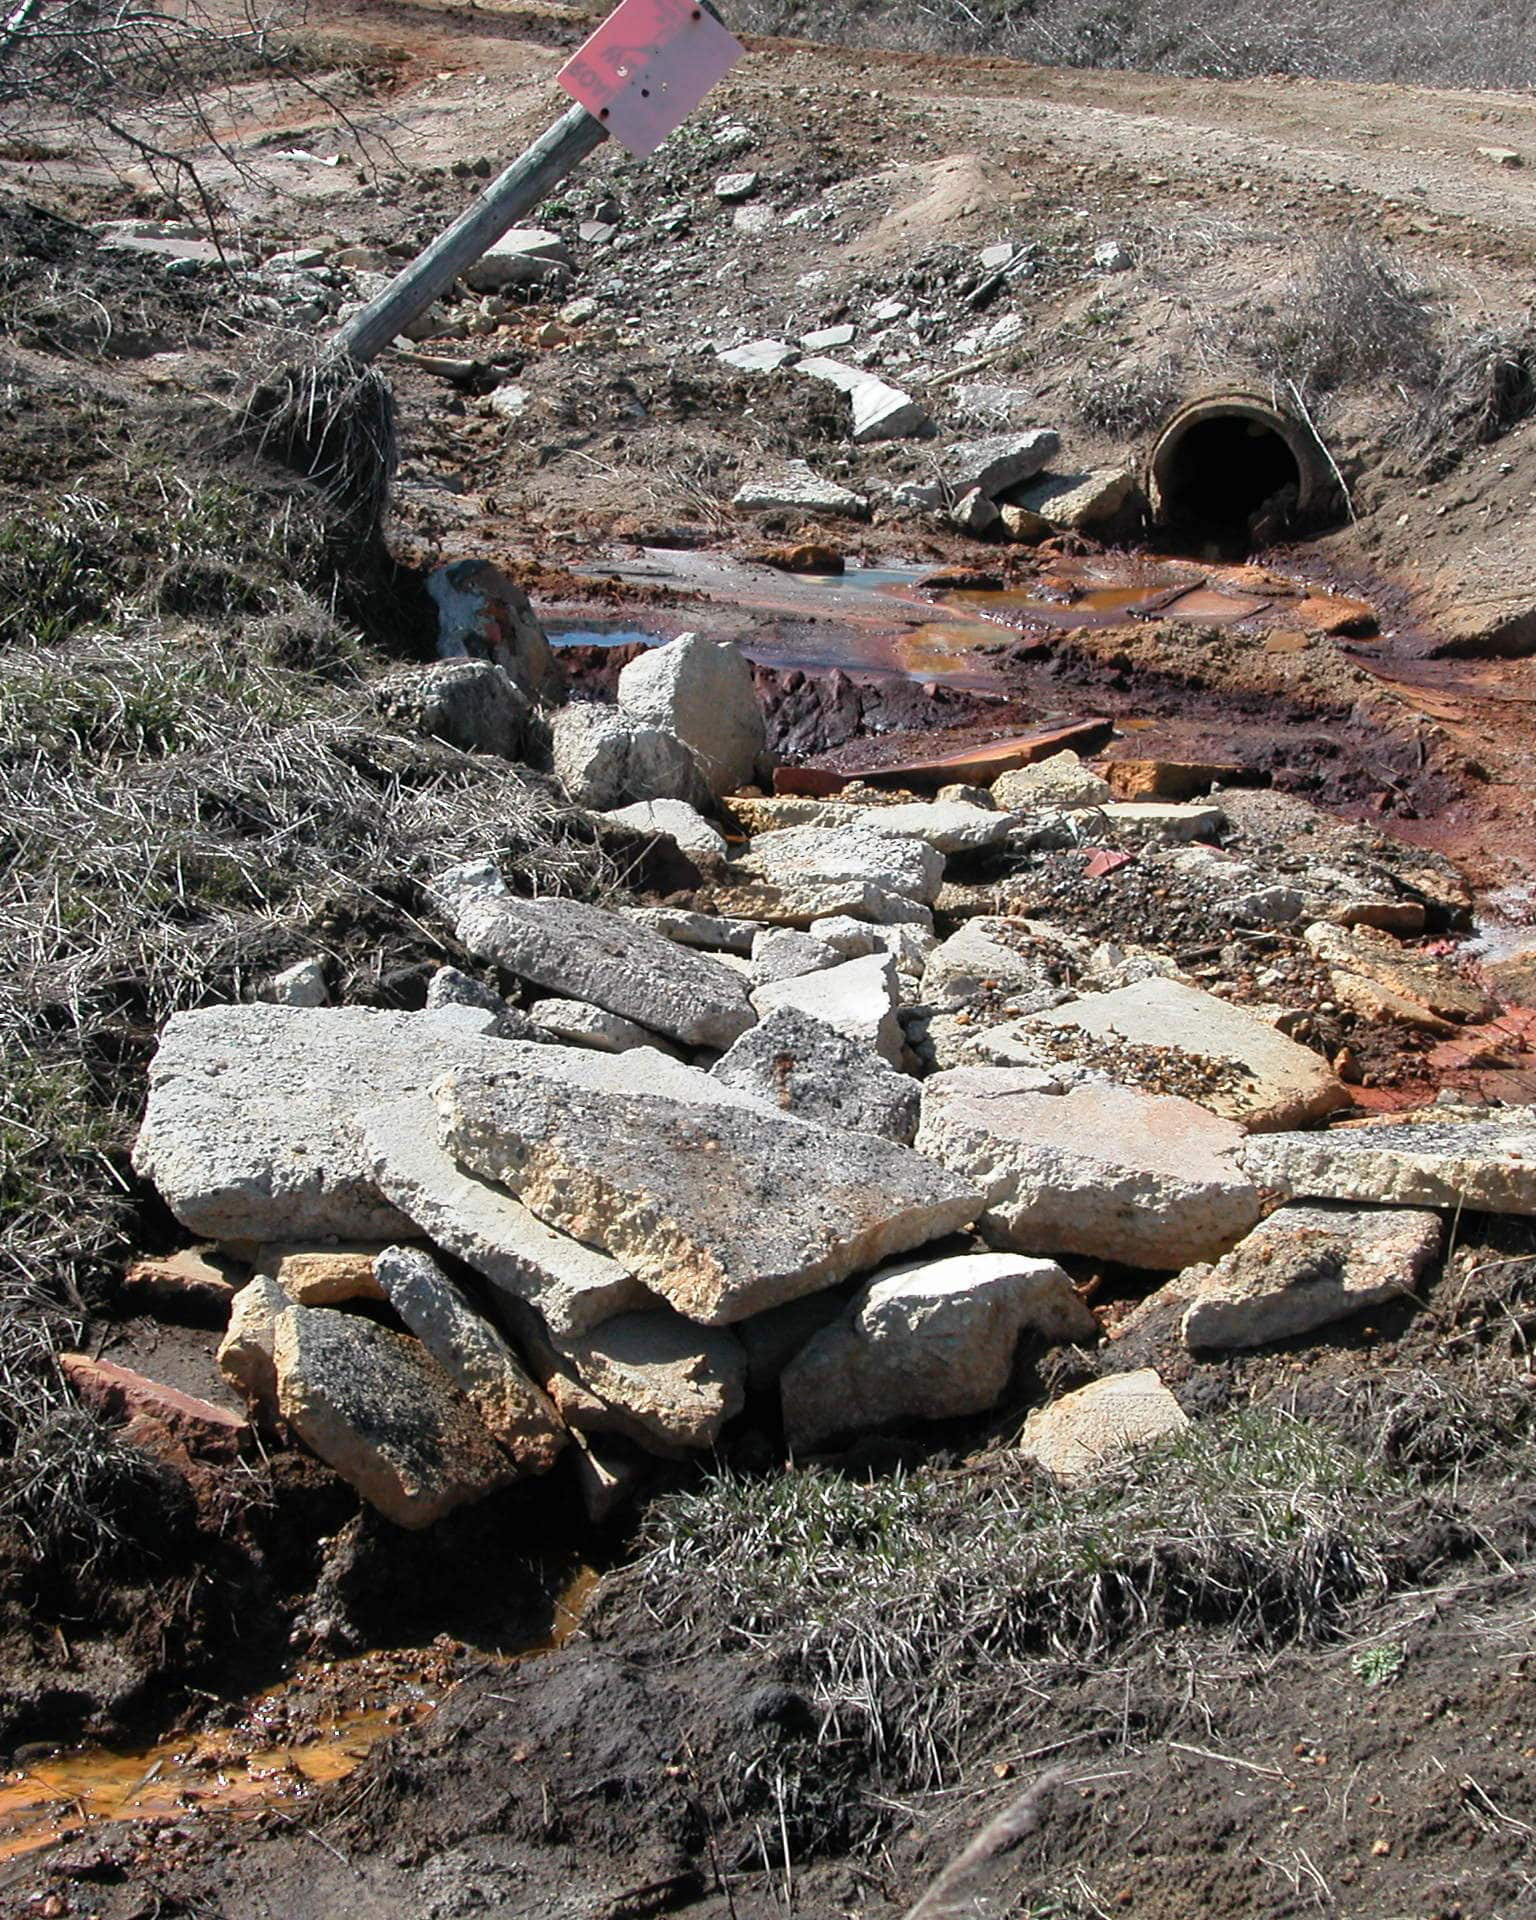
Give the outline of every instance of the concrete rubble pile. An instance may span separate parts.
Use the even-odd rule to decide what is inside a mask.
[[[1146,1355],[1208,1354],[1304,1336],[1418,1290],[1459,1207],[1536,1214],[1536,1110],[1343,1120],[1351,1089],[1298,1031],[1291,977],[1278,968],[1241,997],[1211,991],[1153,926],[1106,942],[1059,914],[1008,911],[1009,885],[1098,846],[1143,866],[1167,896],[1274,937],[1360,1021],[1407,1018],[1438,1032],[1484,1019],[1492,1003],[1448,961],[1400,943],[1455,906],[1459,882],[1433,855],[1386,856],[1370,836],[1276,795],[1221,791],[1199,804],[1111,799],[1112,785],[1070,753],[935,801],[858,789],[831,800],[765,797],[768,751],[748,667],[733,645],[687,635],[624,668],[615,706],[563,704],[558,670],[521,594],[493,570],[471,562],[437,581],[446,659],[389,697],[424,723],[487,753],[542,735],[571,800],[684,857],[696,882],[660,903],[624,907],[526,895],[488,859],[436,874],[427,896],[451,953],[418,1010],[328,1004],[323,969],[291,967],[256,1001],[177,1014],[160,1036],[134,1166],[208,1253],[160,1278],[226,1304],[219,1367],[257,1430],[307,1446],[392,1522],[416,1528],[527,1476],[570,1470],[598,1513],[633,1461],[709,1451],[734,1421],[757,1422],[803,1452],[886,1427],[983,1415],[1018,1391],[1021,1355],[1072,1346],[1095,1383],[1032,1412],[1021,1445],[1043,1470],[1078,1479],[1129,1447],[1178,1434],[1187,1416]],[[1035,453],[975,447],[962,477],[1011,486]],[[1118,1321],[1090,1308],[1091,1281],[1108,1271],[1142,1292]],[[239,1418],[206,1408],[221,1436]]]

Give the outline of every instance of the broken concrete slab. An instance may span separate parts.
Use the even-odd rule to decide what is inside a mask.
[[[434,1011],[449,1007],[467,1007],[490,1015],[492,1023],[488,1030],[494,1037],[530,1041],[541,1038],[533,1022],[522,1012],[512,1006],[489,986],[451,965],[437,968],[428,983],[426,997],[427,1010]]]
[[[663,799],[636,803],[604,813],[604,818],[642,833],[667,835],[693,861],[706,864],[724,860],[727,853],[726,839],[694,807],[680,799]]]
[[[727,349],[717,349],[717,357],[723,364],[739,371],[750,373],[772,373],[797,358],[797,349],[782,341],[762,339]]]
[[[552,1230],[509,1192],[463,1172],[438,1142],[438,1114],[429,1097],[418,1095],[364,1112],[357,1122],[370,1170],[380,1190],[427,1239],[480,1274],[499,1296],[535,1310],[551,1330],[558,1335],[579,1335],[618,1315],[656,1305],[656,1298],[628,1269],[568,1235]]]
[[[1104,994],[1085,996],[1055,1011],[1021,1020],[1013,1030],[1023,1046],[1040,1045],[1040,1065],[1056,1067],[1073,1063],[1104,1072],[1123,1083],[1156,1091],[1178,1092],[1254,1131],[1273,1131],[1305,1125],[1351,1104],[1351,1096],[1322,1059],[1246,1010],[1173,979],[1153,978]]]
[[[1097,1323],[1057,1263],[1010,1254],[984,1253],[910,1263],[881,1273],[856,1298],[843,1318],[816,1335],[784,1370],[780,1381],[786,1440],[793,1449],[812,1448],[837,1435],[861,1432],[909,1419],[938,1420],[980,1413],[995,1405],[1008,1385],[1018,1341],[1026,1331],[1052,1342],[1094,1339]]]
[[[1285,1133],[1248,1141],[1241,1152],[1242,1165],[1256,1181],[1291,1198],[1481,1211],[1522,1216],[1536,1214],[1536,1108],[1523,1107],[1457,1119],[1430,1108],[1423,1120],[1340,1127],[1322,1133]]]
[[[926,432],[931,425],[926,409],[909,395],[864,370],[831,359],[813,356],[800,361],[795,372],[831,384],[850,397],[853,416],[852,438],[856,444],[871,444],[888,440],[912,437]]]
[[[747,976],[753,989],[775,982],[792,980],[839,964],[843,956],[830,946],[805,931],[789,928],[764,929],[754,942],[751,965]]]
[[[627,916],[653,931],[682,945],[708,951],[750,956],[756,935],[764,929],[757,922],[664,907],[626,908]]]
[[[1066,956],[1060,937],[1050,928],[1018,918],[983,915],[967,921],[932,951],[924,965],[919,992],[922,1003],[935,1008],[971,1008],[976,1024],[987,1025],[1055,1007],[1070,991],[1065,983],[1078,972]]]
[[[459,940],[475,958],[496,963],[520,979],[554,992],[580,998],[684,1045],[724,1049],[756,1020],[740,976],[706,955],[684,947],[620,914],[566,898],[520,899],[495,882],[467,888],[462,869],[441,878],[444,895],[458,901],[454,927]]]
[[[510,1188],[548,1224],[602,1248],[684,1313],[705,1325],[723,1325],[798,1297],[971,1222],[982,1198],[970,1184],[903,1148],[869,1134],[826,1129],[774,1114],[758,1105],[710,1109],[656,1096],[586,1093],[515,1069],[499,1075],[450,1073],[435,1091],[448,1150],[467,1171]]]
[[[869,498],[837,483],[817,476],[805,461],[790,461],[781,469],[745,483],[734,496],[732,505],[743,511],[774,512],[867,519],[870,511]]]
[[[574,804],[599,812],[609,812],[631,804],[664,800],[688,802],[703,795],[704,782],[692,753],[674,733],[606,706],[587,702],[570,704],[556,712],[551,725],[552,770]]]
[[[781,829],[757,836],[728,866],[728,881],[757,879],[779,889],[827,886],[847,882],[872,886],[927,907],[937,896],[943,880],[944,856],[919,837],[885,834],[861,820],[833,829],[810,827]]]
[[[380,1252],[375,1266],[383,1293],[397,1314],[474,1406],[491,1435],[524,1473],[538,1474],[551,1468],[565,1445],[566,1434],[553,1405],[528,1376],[510,1346],[430,1254],[423,1250],[396,1246]]]
[[[1070,1484],[1086,1483],[1134,1453],[1186,1430],[1189,1420],[1153,1368],[1107,1376],[1029,1413],[1019,1443],[1019,1452],[1057,1480]]]
[[[520,688],[506,669],[489,659],[450,659],[396,673],[375,684],[373,694],[382,711],[396,721],[466,752],[482,753],[513,761],[526,760],[538,733],[532,697]]]
[[[750,665],[736,643],[687,632],[664,645],[650,649],[623,667],[618,678],[618,708],[632,720],[673,733],[691,752],[710,794],[718,798],[754,781],[767,754],[765,724]]]
[[[990,792],[997,807],[1015,812],[1066,811],[1103,806],[1115,798],[1110,784],[1083,764],[1081,757],[1068,748],[1030,766],[1005,772],[994,781]]]
[[[1071,474],[1047,474],[1014,492],[1010,503],[1045,518],[1055,527],[1079,531],[1102,525],[1116,517],[1134,501],[1139,490],[1135,472],[1126,469],[1102,468]]]
[[[744,1036],[710,1069],[714,1078],[757,1096],[763,1103],[807,1121],[873,1133],[907,1146],[916,1134],[920,1097],[919,1085],[863,1043],[797,1007],[785,1005],[774,1010]]]
[[[590,1048],[596,1051],[613,1054],[644,1047],[664,1047],[667,1043],[645,1028],[583,1001],[569,999],[545,998],[531,1002],[528,1013],[543,1037],[566,1044]]]
[[[492,1438],[475,1408],[418,1340],[334,1309],[290,1307],[278,1318],[273,1349],[280,1414],[303,1443],[394,1524],[413,1530],[427,1526],[457,1507],[477,1500],[516,1479],[519,1469]]]
[[[785,1007],[800,1012],[873,1051],[895,1068],[901,1064],[904,1041],[898,1013],[901,1002],[900,978],[893,956],[882,953],[841,962],[808,974],[767,983],[753,990],[751,1002],[762,1020]]]
[[[150,1068],[148,1105],[134,1153],[134,1165],[194,1234],[224,1242],[385,1242],[411,1236],[410,1223],[381,1195],[367,1167],[350,1120],[364,1106],[428,1086],[457,1061],[494,1062],[511,1043],[470,1034],[452,1024],[460,1008],[431,1013],[396,1013],[362,1008],[292,1009],[258,1003],[177,1013],[167,1025]]]
[[[495,241],[462,276],[465,284],[476,293],[499,292],[509,288],[538,286],[550,278],[565,280],[575,271],[575,261],[558,233],[532,228],[514,228]]]
[[[1243,1131],[1187,1100],[1156,1097],[1107,1083],[1058,1093],[1040,1092],[1032,1069],[973,1067],[938,1073],[925,1082],[917,1149],[988,1190],[980,1230],[996,1244],[1032,1253],[1076,1253],[1162,1271],[1220,1257],[1257,1223],[1262,1209],[1259,1189],[1237,1161]]]
[[[1158,801],[1112,801],[1097,806],[1097,817],[1102,819],[1104,830],[1112,840],[1136,843],[1173,844],[1216,839],[1224,827],[1225,817],[1220,807],[1208,804]]]
[[[1059,436],[1051,429],[1034,429],[1022,432],[997,434],[952,445],[942,455],[940,466],[945,480],[957,495],[976,489],[990,501],[1039,474],[1059,450]]]
[[[1413,1292],[1437,1255],[1441,1241],[1441,1221],[1435,1213],[1409,1209],[1364,1209],[1331,1203],[1290,1204],[1271,1214],[1216,1265],[1194,1267],[1181,1276],[1181,1286],[1193,1294],[1181,1320],[1184,1342],[1193,1350],[1230,1350],[1256,1347],[1310,1332]]]
[[[911,924],[879,925],[847,915],[832,915],[811,923],[810,930],[812,936],[830,946],[843,958],[858,958],[873,952],[887,952],[895,959],[899,973],[917,980],[938,942],[931,928]]]
[[[1457,1025],[1491,1019],[1497,1004],[1453,965],[1433,955],[1402,947],[1392,935],[1366,926],[1347,929],[1321,921],[1307,928],[1304,936],[1309,947],[1329,969],[1334,1000],[1367,1019],[1395,1021],[1441,1034],[1452,1033]]]

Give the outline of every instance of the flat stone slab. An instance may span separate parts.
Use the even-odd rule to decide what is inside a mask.
[[[518,1477],[518,1466],[492,1438],[474,1406],[420,1342],[355,1315],[324,1308],[291,1307],[277,1319],[274,1347],[278,1402],[283,1417],[301,1441],[396,1526],[424,1528],[457,1507],[479,1499]]]
[[[799,1008],[783,1005],[742,1036],[711,1070],[713,1078],[757,1096],[763,1103],[810,1122],[873,1133],[907,1146],[915,1139],[921,1093],[917,1081],[894,1068],[868,1046]]]
[[[1240,1156],[1251,1178],[1292,1198],[1482,1211],[1523,1216],[1536,1214],[1536,1107],[1505,1109],[1490,1117],[1342,1127],[1319,1133],[1285,1133],[1247,1142]]]
[[[1088,1482],[1137,1451],[1187,1429],[1189,1421],[1154,1369],[1144,1369],[1105,1377],[1029,1413],[1019,1444],[1020,1453],[1057,1479],[1069,1484]]]
[[[1256,1347],[1310,1332],[1412,1292],[1439,1252],[1443,1230],[1437,1214],[1411,1209],[1363,1209],[1325,1203],[1287,1205],[1268,1217],[1215,1266],[1192,1269],[1181,1276],[1181,1285],[1194,1291],[1180,1326],[1185,1343],[1193,1350],[1226,1350]]]
[[[753,1005],[763,1019],[784,1008],[805,1014],[868,1048],[894,1068],[901,1063],[904,1041],[898,1014],[900,1003],[899,973],[893,956],[881,953],[836,963],[823,969],[759,986],[752,994]]]
[[[173,1211],[194,1233],[214,1240],[267,1242],[344,1240],[383,1243],[410,1236],[411,1225],[383,1196],[368,1169],[351,1121],[362,1107],[426,1089],[456,1062],[496,1063],[506,1042],[479,1037],[456,1018],[464,1009],[418,1014],[352,1008],[304,1009],[256,1003],[179,1013],[168,1022],[150,1068],[148,1106],[134,1152],[135,1169],[154,1184]]]
[[[944,856],[920,837],[884,833],[862,820],[835,828],[801,827],[781,829],[757,836],[727,869],[729,878],[757,879],[779,888],[813,888],[845,882],[865,883],[928,907],[937,897],[943,880]],[[851,910],[836,906],[824,909],[828,913]]]
[[[81,1403],[114,1422],[130,1422],[141,1417],[154,1422],[188,1447],[191,1453],[227,1457],[237,1454],[249,1433],[249,1423],[243,1415],[172,1387],[119,1364],[82,1353],[61,1353],[58,1367]]]
[[[604,818],[638,832],[670,837],[681,850],[695,861],[714,862],[726,858],[727,844],[723,836],[693,807],[683,800],[661,799],[639,802],[604,813]]]
[[[684,946],[745,956],[751,954],[755,937],[762,930],[760,923],[674,908],[628,908],[627,915],[641,925]]]
[[[1457,1025],[1490,1019],[1496,1010],[1495,1002],[1456,968],[1435,956],[1402,947],[1389,933],[1366,927],[1347,929],[1321,921],[1306,929],[1306,943],[1329,969],[1334,999],[1367,1019],[1394,1021],[1440,1034],[1451,1034]]]
[[[1097,1322],[1056,1263],[1004,1253],[982,1253],[904,1265],[881,1274],[858,1296],[842,1319],[815,1335],[781,1375],[785,1436],[791,1447],[811,1448],[838,1434],[858,1432],[909,1419],[936,1420],[979,1413],[995,1405],[1009,1383],[1018,1339],[1028,1330],[1052,1342],[1094,1339]]]
[[[1304,1125],[1351,1104],[1351,1097],[1324,1060],[1251,1013],[1199,989],[1166,979],[1151,979],[1107,993],[1087,996],[1059,1009],[1021,1021],[1015,1031],[1026,1046],[1038,1036],[1051,1042],[1039,1054],[1044,1067],[1072,1061],[1125,1083],[1188,1097],[1254,1131],[1275,1131]]]
[[[542,1033],[559,1042],[612,1054],[648,1047],[663,1047],[668,1044],[648,1029],[580,1000],[546,998],[532,1002],[528,1009],[529,1018]]]
[[[1039,474],[1059,450],[1060,440],[1055,430],[1038,428],[1021,432],[997,434],[949,446],[942,457],[941,470],[947,483],[959,494],[975,489],[990,500]]]
[[[463,890],[450,874],[444,881],[459,897],[454,929],[460,942],[479,960],[493,962],[524,981],[595,1005],[685,1045],[725,1049],[755,1021],[742,978],[727,967],[624,916],[584,903],[559,898],[519,899],[497,883]]]
[[[1056,1007],[1068,990],[1064,984],[1077,970],[1063,964],[1063,942],[1054,931],[1020,919],[980,915],[965,922],[929,955],[921,975],[920,996],[923,1004],[939,1008],[964,1007],[974,1002],[979,1023],[988,1025]]]
[[[778,471],[749,481],[739,489],[732,503],[738,509],[748,511],[824,514],[859,519],[868,518],[870,507],[868,498],[838,483],[818,477],[806,462],[792,461]]]
[[[653,1095],[593,1095],[514,1070],[498,1074],[448,1074],[436,1093],[447,1149],[466,1170],[510,1188],[548,1224],[608,1253],[693,1320],[721,1326],[821,1288],[973,1221],[981,1196],[970,1184],[902,1147],[864,1133],[837,1132],[773,1114],[757,1105],[707,1110]]]
[[[1237,1162],[1243,1131],[1189,1101],[1157,1097],[1114,1085],[1085,1086],[1062,1093],[1039,1092],[1033,1069],[971,1067],[936,1074],[925,1083],[917,1149],[987,1188],[988,1204],[980,1228],[995,1243],[1036,1254],[1064,1252],[1090,1255],[1137,1267],[1170,1270],[1221,1256],[1258,1222],[1262,1206],[1258,1188]]]
[[[426,1238],[479,1273],[500,1297],[534,1309],[551,1330],[561,1335],[581,1335],[614,1316],[657,1305],[656,1296],[622,1265],[568,1235],[554,1231],[504,1188],[474,1178],[460,1169],[438,1141],[438,1114],[429,1096],[419,1095],[364,1112],[358,1123],[370,1171],[380,1190]]]

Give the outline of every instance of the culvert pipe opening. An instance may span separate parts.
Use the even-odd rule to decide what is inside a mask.
[[[1326,456],[1307,427],[1256,396],[1225,394],[1189,402],[1166,422],[1151,452],[1147,490],[1158,522],[1173,529],[1249,546],[1263,544],[1315,511],[1327,490]]]

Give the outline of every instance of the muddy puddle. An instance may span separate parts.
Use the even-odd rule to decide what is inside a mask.
[[[0,1863],[77,1837],[97,1824],[124,1820],[163,1820],[210,1812],[249,1817],[298,1802],[351,1774],[381,1740],[428,1717],[455,1685],[455,1649],[433,1646],[309,1663],[254,1698],[227,1708],[228,1724],[170,1736],[152,1744],[126,1750],[84,1747],[31,1758],[0,1774]],[[583,1565],[559,1588],[546,1632],[508,1654],[484,1656],[510,1663],[554,1652],[577,1632],[601,1575]]]
[[[891,674],[983,692],[1007,686],[1011,645],[1155,619],[1217,627],[1240,627],[1246,622],[1317,632],[1373,627],[1370,609],[1252,567],[1210,567],[1130,553],[1044,559],[1009,583],[966,582],[923,567],[850,567],[841,573],[793,574],[719,554],[658,549],[590,571],[590,577],[651,588],[669,586],[691,603],[647,621],[584,619],[557,608],[543,610],[555,646],[659,645],[689,627],[731,636],[757,665],[783,670]]]

